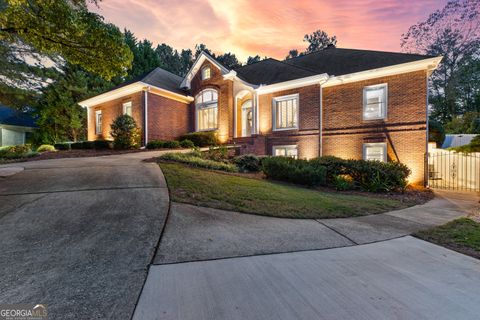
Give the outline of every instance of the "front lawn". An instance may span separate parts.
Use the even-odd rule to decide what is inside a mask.
[[[336,192],[327,192],[259,179],[244,177],[236,175],[189,167],[181,164],[161,162],[159,164],[166,178],[172,201],[187,203],[196,205],[243,212],[275,217],[292,218],[337,218],[366,215],[388,211],[405,207],[414,204],[396,199],[373,195],[355,195]]]
[[[468,218],[459,218],[444,225],[427,230],[416,233],[415,236],[416,236],[422,239],[445,247],[480,259],[480,223]]]

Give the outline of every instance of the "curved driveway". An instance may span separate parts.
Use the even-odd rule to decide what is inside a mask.
[[[168,192],[163,176],[156,164],[140,162],[144,159],[159,154],[154,152],[138,153],[92,158],[61,159],[19,163],[0,167],[1,172],[14,174],[0,179],[0,271],[0,304],[25,303],[46,303],[50,319],[102,319],[106,318],[125,319],[130,318],[141,290],[167,215],[169,203]],[[14,169],[1,170],[7,168],[24,167],[23,171],[16,173]]]

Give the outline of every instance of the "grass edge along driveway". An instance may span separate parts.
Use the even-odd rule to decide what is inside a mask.
[[[468,218],[460,218],[440,226],[418,232],[414,235],[419,238],[439,245],[458,252],[480,259],[480,223]]]
[[[351,217],[379,213],[402,208],[410,205],[399,200],[381,197],[345,194],[338,192],[324,192],[316,190],[263,180],[250,178],[186,166],[181,164],[160,162],[159,164],[166,178],[172,201],[185,203],[214,208],[275,217],[288,218],[307,218],[314,219]]]

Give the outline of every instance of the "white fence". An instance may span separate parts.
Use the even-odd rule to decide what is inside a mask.
[[[434,149],[429,149],[428,160],[428,176],[429,186],[433,188],[455,190],[480,191],[480,153],[459,153],[442,149]]]

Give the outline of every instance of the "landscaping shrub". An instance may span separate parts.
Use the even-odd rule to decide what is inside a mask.
[[[346,190],[356,188],[366,191],[373,192],[387,192],[404,190],[407,185],[407,179],[410,174],[410,169],[405,165],[398,162],[387,162],[356,160],[345,160],[331,156],[327,156],[309,160],[297,160],[292,158],[278,157],[269,157],[262,160],[262,169],[268,178],[306,185],[320,185],[328,183],[333,186],[338,190]]]
[[[327,182],[330,183],[334,183],[334,182],[337,178],[337,176],[342,175],[345,173],[345,160],[334,156],[324,156],[322,157],[317,158],[310,160],[310,161],[325,167],[327,171],[326,174]]]
[[[73,142],[75,143],[71,143],[70,146],[71,149],[84,149],[83,142]]]
[[[164,146],[164,148],[178,148],[180,147],[180,143],[177,141],[174,140],[170,141],[165,141]]]
[[[15,159],[29,157],[33,156],[37,153],[36,152],[32,152],[31,147],[30,145],[27,144],[23,145],[19,145],[11,146],[0,148],[0,158],[3,159]]]
[[[229,156],[229,151],[227,147],[225,146],[221,146],[219,147],[210,147],[208,151],[205,152],[201,155],[205,158],[210,160],[224,162],[228,162]]]
[[[188,153],[167,153],[158,158],[165,161],[172,161],[187,164],[191,166],[204,168],[208,169],[225,171],[230,172],[236,172],[237,168],[235,165],[206,159],[199,157],[197,152],[192,152]]]
[[[165,141],[161,140],[152,140],[148,142],[146,146],[147,149],[159,149],[164,148]]]
[[[114,139],[113,144],[116,149],[129,149],[136,148],[140,147],[141,140],[140,131],[135,121],[131,116],[124,114],[116,118],[111,125],[111,134]]]
[[[36,151],[39,152],[52,152],[56,151],[55,147],[51,145],[46,144],[42,144],[44,145],[39,146]]]
[[[195,146],[195,145],[192,141],[188,139],[185,139],[180,141],[180,146],[183,148],[194,148]]]
[[[180,137],[179,141],[184,140],[188,140],[192,141],[194,145],[198,147],[202,147],[218,145],[217,131],[206,131],[204,132],[196,132],[188,133]]]
[[[241,172],[256,172],[260,171],[261,167],[260,160],[258,156],[251,154],[245,154],[247,155],[242,155],[234,158],[233,161],[237,166]]]
[[[54,146],[56,150],[70,150],[71,148],[71,144],[69,143],[56,143],[58,144],[54,144]]]
[[[357,186],[366,191],[375,192],[386,192],[398,190],[404,190],[407,185],[407,179],[411,172],[407,166],[398,162],[385,162],[358,160],[345,160],[345,173],[351,177]]]
[[[111,141],[105,140],[95,140],[94,142],[93,140],[94,149],[100,150],[103,149],[111,149],[112,147],[113,146]]]
[[[354,188],[354,183],[351,177],[343,175],[338,175],[333,177],[333,186],[334,186],[336,190],[341,191],[350,190]]]
[[[82,144],[82,149],[93,149],[95,148],[95,144],[94,141],[83,141]]]
[[[262,160],[262,168],[267,178],[311,186],[320,185],[326,185],[326,168],[315,162],[310,162],[306,160],[302,160],[286,157],[267,157]]]

